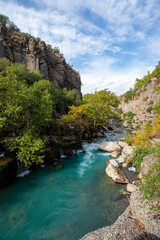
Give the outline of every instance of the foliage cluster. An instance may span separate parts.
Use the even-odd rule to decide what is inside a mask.
[[[148,70],[148,73],[141,79],[139,79],[137,78],[133,88],[130,88],[126,93],[121,96],[122,97],[124,97],[126,103],[131,100],[133,99],[133,98],[136,94],[137,90],[143,86],[149,84],[147,83],[151,82],[151,78],[154,77],[155,77],[159,78],[160,76],[160,62],[158,62],[158,65],[156,65],[154,70],[153,70],[151,74]]]
[[[88,128],[89,124],[93,126],[94,130],[98,127],[106,124],[107,120],[109,117],[113,117],[115,108],[118,106],[119,102],[118,97],[113,93],[105,89],[106,90],[97,91],[93,94],[87,94],[83,96],[83,104],[79,106],[76,107],[71,105],[69,113],[63,117],[65,121],[70,122],[74,122],[78,124],[80,129],[81,134],[82,136],[83,131]]]
[[[0,60],[0,133],[6,131],[11,133],[7,140],[3,141],[3,142],[8,149],[12,151],[16,150],[18,159],[25,162],[26,165],[30,165],[33,163],[41,163],[44,156],[43,154],[46,141],[42,136],[46,126],[50,126],[54,112],[59,112],[61,113],[68,110],[68,106],[73,104],[78,105],[82,102],[81,101],[78,91],[74,90],[69,91],[60,89],[55,89],[50,81],[42,79],[40,72],[28,70],[24,64],[14,64],[4,58]]]
[[[134,113],[130,111],[126,113],[123,113],[123,119],[127,120],[128,123],[130,123],[134,122],[134,119],[133,119],[136,114],[134,114]]]
[[[157,152],[154,150],[156,149],[152,147],[148,147],[147,145],[140,145],[142,146],[138,146],[134,149],[132,158],[132,162],[135,167],[136,167],[137,171],[140,171],[141,167],[141,163],[142,163],[144,157],[148,155]]]

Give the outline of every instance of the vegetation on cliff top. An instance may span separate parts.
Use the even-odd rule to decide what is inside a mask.
[[[156,65],[155,69],[154,69],[151,74],[148,70],[147,76],[146,74],[142,79],[139,79],[137,78],[133,88],[130,88],[126,93],[121,96],[121,98],[123,97],[126,103],[131,100],[133,99],[133,98],[136,94],[137,90],[141,88],[142,86],[147,85],[150,81],[151,83],[151,78],[155,77],[159,78],[160,76],[160,62],[158,62],[158,65]]]

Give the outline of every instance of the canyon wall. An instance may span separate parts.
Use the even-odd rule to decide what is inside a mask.
[[[160,88],[160,79],[156,78],[152,78],[150,83],[149,83],[146,85],[141,86],[137,91],[135,97],[134,95],[133,99],[128,101],[129,102],[125,102],[125,97],[122,97],[121,102],[119,108],[121,108],[123,113],[131,112],[135,114],[134,118],[136,122],[137,121],[140,122],[153,120],[155,116],[156,113],[154,109],[153,108],[154,105],[157,104],[160,99],[160,95],[156,90],[159,86]]]
[[[81,95],[81,82],[79,73],[74,70],[69,64],[67,64],[62,54],[57,51],[55,51],[46,45],[44,41],[42,41],[38,38],[36,39],[26,34],[16,31],[9,32],[5,26],[0,23],[0,56],[1,58],[5,57],[10,60],[17,63],[24,63],[29,69],[34,70],[39,70],[42,74],[44,79],[47,79],[51,81],[55,87],[66,88],[69,90],[76,89]]]

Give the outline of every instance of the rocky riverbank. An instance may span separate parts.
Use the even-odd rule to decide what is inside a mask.
[[[139,190],[139,183],[144,180],[141,177],[145,174],[149,174],[149,166],[158,161],[158,158],[151,154],[143,158],[143,162],[141,164],[141,169],[140,173],[137,178],[137,180],[129,183],[126,175],[125,175],[123,167],[128,167],[130,161],[133,148],[125,143],[117,142],[104,142],[100,145],[99,149],[110,152],[114,152],[116,151],[120,154],[119,146],[121,146],[121,152],[122,158],[119,158],[119,161],[113,160],[109,160],[106,168],[106,172],[108,176],[112,178],[112,180],[118,183],[128,183],[126,187],[126,194],[130,194],[130,205],[125,211],[117,220],[113,225],[102,228],[87,234],[81,240],[117,240],[117,239],[124,240],[156,240],[160,239],[160,216],[159,212],[153,210],[153,206],[158,207],[160,202],[159,198],[154,202],[143,199],[141,192]]]

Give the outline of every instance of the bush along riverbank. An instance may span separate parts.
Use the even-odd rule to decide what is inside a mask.
[[[152,123],[144,123],[138,132],[125,138],[125,142],[103,142],[98,148],[104,151],[111,152],[112,159],[114,157],[120,156],[118,161],[113,160],[109,160],[107,164],[106,171],[107,175],[113,179],[116,183],[127,184],[126,187],[125,195],[130,195],[130,205],[126,210],[113,225],[102,228],[88,234],[81,239],[88,240],[105,239],[109,240],[124,239],[131,240],[129,239],[153,240],[160,239],[160,176],[159,178],[160,169],[160,102],[154,107],[157,111],[157,115]],[[133,171],[135,167],[138,174],[136,179],[133,181],[128,180],[125,169],[130,166]]]

